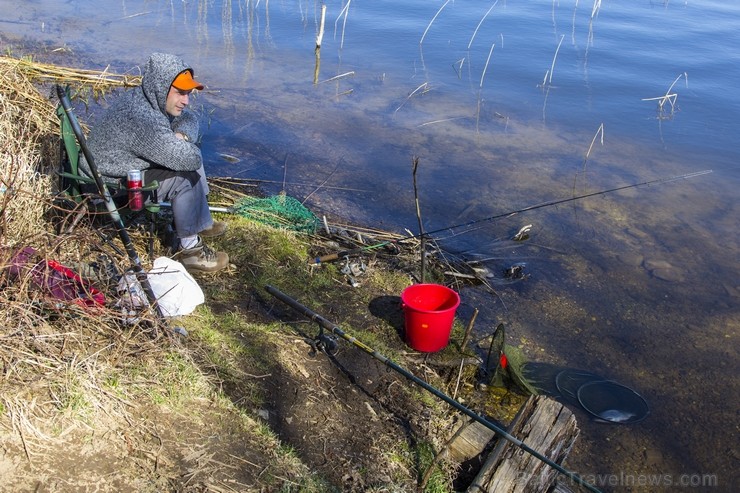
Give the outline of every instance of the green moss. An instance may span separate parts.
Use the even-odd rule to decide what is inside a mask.
[[[447,474],[440,468],[438,464],[434,464],[435,451],[432,445],[426,442],[420,442],[416,447],[416,451],[418,458],[419,466],[418,470],[421,478],[427,474],[423,492],[428,493],[448,493],[451,489],[451,484],[449,484]]]

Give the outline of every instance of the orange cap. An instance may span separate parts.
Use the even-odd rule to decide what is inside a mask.
[[[203,90],[204,86],[199,82],[194,79],[190,70],[185,70],[176,77],[172,83],[172,86],[180,90],[185,91],[189,91],[193,89]]]

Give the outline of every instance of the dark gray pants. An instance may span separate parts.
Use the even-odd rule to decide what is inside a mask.
[[[147,169],[144,174],[144,183],[148,184],[155,180],[160,183],[155,196],[156,201],[171,202],[175,228],[178,238],[183,238],[196,235],[201,231],[212,226],[213,222],[207,201],[209,190],[203,166],[199,170],[190,172],[176,171],[164,168],[155,168]]]

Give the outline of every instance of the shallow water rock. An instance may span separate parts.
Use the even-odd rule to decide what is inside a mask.
[[[633,238],[641,241],[647,238],[649,238],[649,235],[643,231],[638,229],[634,227],[630,227],[625,230],[625,233]]]
[[[679,282],[684,280],[684,270],[675,267],[670,263],[668,261],[655,259],[646,259],[643,263],[643,267],[650,272],[653,277],[670,282]]]
[[[727,294],[732,297],[740,297],[740,285],[736,286],[734,286],[729,283],[723,283],[723,286]]]
[[[674,268],[657,268],[650,271],[653,276],[657,278],[665,281],[674,282],[678,282],[683,281],[683,274],[681,270]]]
[[[629,266],[639,266],[643,264],[644,258],[641,254],[634,252],[628,252],[622,253],[617,255],[617,259],[622,263]]]
[[[674,267],[670,263],[664,260],[646,259],[644,262],[644,266],[647,270],[652,271],[656,269],[671,269]]]

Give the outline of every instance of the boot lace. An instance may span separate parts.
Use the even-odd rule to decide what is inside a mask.
[[[207,261],[215,261],[216,259],[216,253],[212,248],[207,245],[203,244],[202,250],[199,256]]]

